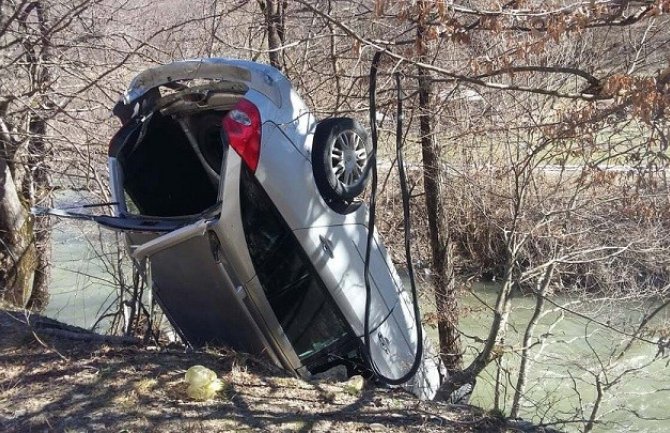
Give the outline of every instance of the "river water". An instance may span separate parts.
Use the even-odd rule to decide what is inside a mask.
[[[630,339],[635,324],[639,323],[640,311],[649,311],[655,305],[628,301],[596,300],[587,301],[554,296],[533,335],[543,337],[542,343],[533,347],[530,353],[530,371],[520,416],[536,423],[550,423],[556,420],[572,420],[576,422],[558,426],[569,431],[580,431],[584,424],[577,421],[589,418],[596,397],[598,381],[604,396],[599,411],[602,425],[596,425],[593,431],[608,432],[638,431],[645,432],[670,432],[670,410],[670,371],[667,357],[656,359],[659,347],[649,342],[636,341],[623,357],[618,356]],[[494,407],[496,383],[500,383],[499,405],[503,413],[509,413],[516,384],[520,355],[506,352],[499,364],[492,365],[479,377],[471,403],[486,408]],[[463,332],[472,337],[485,338],[492,315],[488,306],[494,306],[498,287],[494,284],[476,286],[471,293],[462,298],[462,306],[469,311],[463,313],[460,322]],[[514,299],[509,328],[505,340],[506,349],[519,348],[525,328],[532,315],[535,304],[535,298],[520,296]],[[481,344],[466,338],[467,346],[466,358],[472,359]],[[668,312],[650,324],[657,327],[664,325],[667,331]]]
[[[106,230],[100,230],[95,223],[82,221],[63,219],[54,220],[55,224],[52,228],[52,264],[49,291],[49,301],[45,313],[49,316],[70,324],[90,328],[105,311],[112,306],[116,296],[117,278],[115,269],[116,245],[116,234]],[[94,199],[70,190],[63,190],[56,198],[55,206],[60,207],[94,202]]]
[[[670,370],[667,358],[654,359],[659,347],[645,342],[636,342],[623,358],[616,357],[640,315],[639,310],[651,307],[629,301],[600,300],[588,302],[564,297],[553,297],[534,334],[545,338],[531,350],[530,374],[520,416],[536,423],[550,423],[560,420],[574,421],[555,427],[569,431],[581,431],[583,423],[578,421],[588,418],[596,395],[596,381],[600,381],[605,396],[599,411],[602,424],[596,424],[594,432],[670,432],[670,421],[664,419],[670,417]],[[68,323],[89,328],[115,299],[117,285],[114,269],[116,235],[105,231],[101,234],[94,224],[74,221],[59,221],[54,228],[52,258],[54,262],[50,298],[46,314]],[[533,297],[519,297],[514,299],[509,329],[505,341],[505,353],[500,363],[491,365],[478,379],[471,403],[486,409],[494,408],[496,381],[499,385],[498,406],[505,415],[510,412],[520,357],[511,349],[517,349],[535,303]],[[486,337],[492,316],[490,306],[494,305],[498,286],[494,284],[478,284],[460,298],[462,311],[460,323],[466,355],[466,363],[474,357]],[[661,333],[660,326],[670,320],[667,313],[655,323]],[[595,319],[598,323],[585,319],[582,315]]]

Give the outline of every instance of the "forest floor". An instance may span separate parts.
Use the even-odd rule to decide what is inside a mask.
[[[296,432],[494,432],[519,431],[502,420],[471,406],[418,401],[414,396],[404,391],[374,388],[368,385],[359,392],[347,382],[325,381],[309,382],[289,376],[282,370],[238,353],[222,351],[190,351],[134,346],[125,341],[82,332],[34,314],[29,321],[26,313],[0,310],[0,432],[16,432],[206,432],[241,431]],[[187,397],[183,372],[197,363],[215,371],[226,385],[213,400],[203,402],[193,401]]]

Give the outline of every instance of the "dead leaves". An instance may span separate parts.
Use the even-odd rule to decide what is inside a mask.
[[[668,83],[654,76],[636,76],[621,74],[609,76],[605,81],[602,90],[604,95],[612,98],[615,103],[625,103],[631,106],[631,112],[633,116],[639,118],[645,122],[649,123],[660,117],[670,105],[670,95]]]

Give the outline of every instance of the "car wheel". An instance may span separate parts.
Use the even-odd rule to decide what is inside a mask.
[[[333,118],[322,121],[317,125],[312,150],[313,170],[316,184],[322,196],[329,202],[350,203],[357,197],[362,194],[367,184],[369,176],[369,160],[372,149],[366,130],[355,120],[348,118]]]

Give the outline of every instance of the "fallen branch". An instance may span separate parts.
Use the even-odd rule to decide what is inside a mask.
[[[22,310],[14,310],[0,309],[0,328],[13,328],[21,333],[31,333],[40,343],[42,337],[57,338],[70,341],[101,343],[113,345],[140,345],[142,340],[132,337],[114,336],[97,334],[86,329],[66,324],[50,318],[37,314]],[[3,330],[3,334],[8,333]]]

